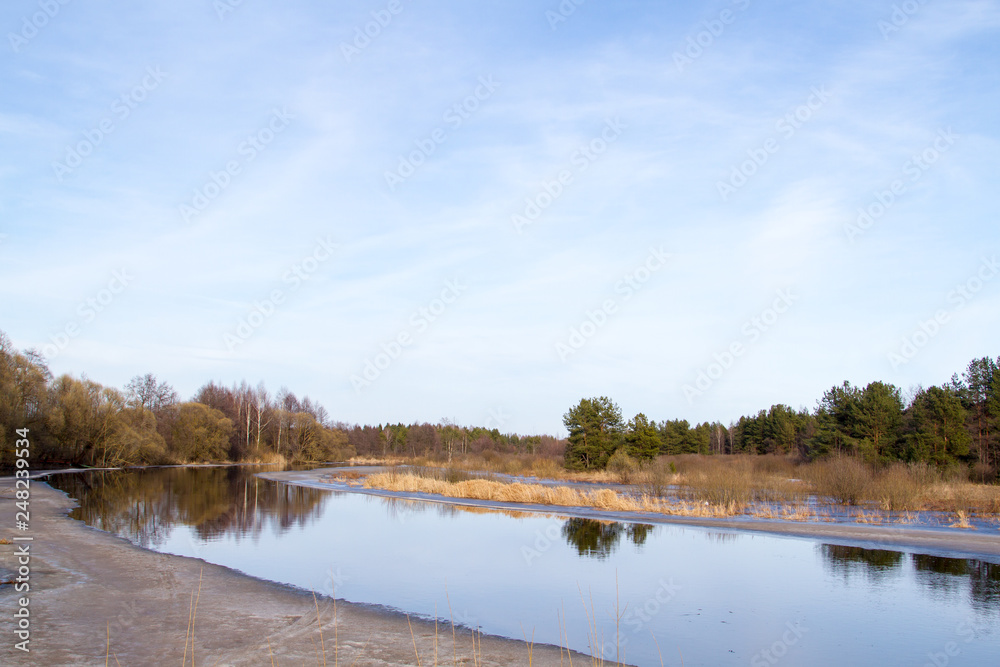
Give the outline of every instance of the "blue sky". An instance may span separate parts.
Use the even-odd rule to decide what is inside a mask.
[[[184,0],[123,7],[111,2],[16,1],[3,4],[0,71],[0,325],[17,347],[42,349],[54,370],[121,386],[136,374],[152,372],[188,397],[209,380],[285,386],[323,402],[335,420],[363,423],[453,420],[511,431],[561,433],[561,415],[583,396],[608,395],[630,416],[641,410],[654,419],[731,420],[778,402],[809,407],[833,384],[886,380],[904,388],[942,383],[974,357],[998,354],[1000,228],[997,202],[1000,2],[671,3],[651,2],[287,2]]]

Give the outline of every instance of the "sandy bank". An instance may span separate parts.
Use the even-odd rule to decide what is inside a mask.
[[[577,508],[449,498],[419,493],[402,493],[330,484],[321,479],[337,468],[305,471],[269,472],[258,474],[262,478],[278,481],[387,497],[402,498],[482,508],[540,512],[552,515],[660,524],[674,524],[749,532],[766,533],[790,537],[811,539],[828,543],[875,548],[904,549],[928,554],[960,558],[975,558],[1000,563],[1000,530],[925,529],[896,524],[890,525],[871,525],[801,522],[745,518],[730,519],[672,516],[660,514],[604,511],[592,508]],[[355,472],[369,472],[379,469],[374,467],[356,467]]]
[[[75,502],[39,481],[31,484],[30,533],[15,532],[13,479],[0,477],[0,537],[9,540],[16,535],[31,535],[30,587],[31,653],[16,651],[13,612],[21,595],[9,584],[0,585],[0,606],[5,610],[0,619],[0,665],[104,665],[108,631],[112,650],[120,665],[180,664],[184,657],[191,597],[201,584],[193,645],[197,664],[226,665],[271,665],[268,642],[276,665],[318,664],[320,655],[317,614],[311,593],[259,580],[199,560],[155,553],[67,517]],[[339,665],[415,665],[414,643],[405,615],[338,601]],[[528,653],[524,643],[484,636],[480,665],[528,664]],[[422,665],[434,665],[435,624],[412,620],[412,629]],[[319,598],[328,665],[334,665],[335,653],[333,601]],[[17,567],[14,544],[0,545],[0,580],[10,580]],[[439,665],[454,663],[450,626],[440,625],[438,639]],[[536,645],[533,658],[536,665],[561,665],[559,648]],[[470,633],[458,630],[458,664],[472,664],[472,639]],[[581,665],[588,658],[574,654]]]

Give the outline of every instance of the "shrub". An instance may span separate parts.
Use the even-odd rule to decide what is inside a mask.
[[[649,496],[658,498],[667,495],[673,477],[676,473],[676,468],[672,461],[667,463],[657,460],[653,460],[638,472],[636,479],[642,493]]]
[[[884,510],[891,511],[904,511],[916,509],[924,486],[921,482],[922,475],[920,469],[912,470],[906,464],[896,463],[882,472],[871,484],[871,496],[878,501]]]
[[[728,461],[713,462],[695,471],[685,474],[684,478],[691,497],[718,506],[732,507],[738,510],[743,508],[753,501],[755,493],[751,465],[747,460],[734,458]]]
[[[615,475],[619,482],[623,484],[628,484],[632,480],[639,468],[637,461],[627,454],[621,447],[610,457],[606,467],[607,471]]]
[[[817,495],[829,497],[839,503],[851,505],[856,505],[866,499],[872,480],[872,471],[870,466],[855,458],[842,456],[837,456],[814,464],[808,473]]]

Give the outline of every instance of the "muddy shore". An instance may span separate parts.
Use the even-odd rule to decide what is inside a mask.
[[[42,482],[31,482],[30,532],[15,531],[14,480],[0,477],[0,538],[30,535],[30,592],[18,594],[11,583],[0,584],[0,665],[104,665],[110,635],[110,665],[182,664],[186,652],[189,664],[222,665],[272,665],[286,665],[323,664],[316,605],[310,593],[253,578],[197,559],[155,553],[67,517],[76,502]],[[327,664],[384,666],[417,665],[414,642],[422,665],[455,664],[473,664],[473,638],[469,631],[459,628],[454,649],[450,625],[412,619],[388,610],[338,601],[335,629],[333,600],[321,596],[318,600]],[[528,650],[523,642],[486,636],[475,645],[482,651],[478,664],[494,666],[528,664]],[[23,595],[30,597],[30,654],[16,649],[14,610]],[[17,576],[16,544],[1,544],[0,549],[0,580],[9,581]],[[557,665],[568,659],[556,646],[534,646],[533,665]],[[193,641],[185,645],[193,593],[198,598]],[[589,659],[576,653],[572,658],[582,664]]]
[[[403,493],[353,487],[352,492],[381,496],[501,510],[532,511],[559,516],[588,518],[615,521],[630,521],[654,524],[674,524],[746,532],[766,533],[779,536],[810,539],[839,545],[909,550],[932,555],[956,558],[973,558],[1000,563],[1000,530],[930,529],[913,527],[902,524],[869,525],[855,524],[802,522],[745,518],[727,519],[675,516],[659,514],[604,511],[600,509],[545,506],[451,498],[418,493]],[[322,488],[339,488],[323,479],[337,469],[326,468],[317,470],[258,473],[261,478]],[[370,472],[376,468],[352,468],[359,472]]]

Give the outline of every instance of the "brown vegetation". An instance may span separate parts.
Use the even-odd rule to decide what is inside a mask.
[[[913,520],[898,515],[922,510],[983,517],[1000,515],[1000,486],[971,483],[958,467],[942,471],[924,463],[896,463],[879,469],[854,457],[832,457],[809,463],[783,456],[713,455],[679,455],[641,463],[617,453],[605,471],[569,472],[542,456],[455,457],[450,464],[422,459],[421,466],[369,476],[366,487],[495,501],[570,506],[587,506],[617,511],[651,512],[690,516],[728,516],[746,514],[755,517],[794,520],[824,520],[807,501],[814,498],[820,505],[858,507],[865,511],[855,514],[860,522]],[[519,475],[573,482],[592,482],[623,486],[619,489],[582,490],[566,486],[553,486],[497,480],[493,474]]]

